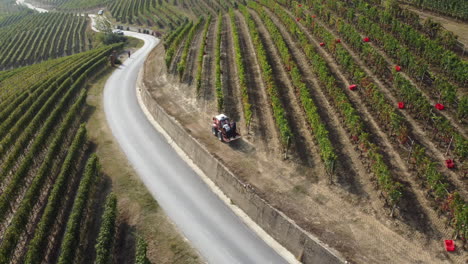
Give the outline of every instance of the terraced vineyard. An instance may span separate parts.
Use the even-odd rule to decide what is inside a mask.
[[[66,11],[82,11],[105,6],[105,5],[110,3],[112,1],[106,0],[42,0],[38,1],[35,1],[46,7]]]
[[[467,108],[468,61],[453,44],[457,37],[447,31],[437,31],[434,35],[418,22],[415,14],[390,1],[384,5],[372,0],[349,1],[331,0],[286,1],[261,0],[235,4],[238,9],[220,10],[219,16],[211,16],[205,27],[183,24],[164,39],[167,72],[180,84],[179,91],[159,91],[154,94],[158,101],[172,100],[176,103],[194,101],[193,105],[184,107],[188,113],[199,110],[200,128],[209,116],[222,111],[238,122],[245,135],[244,142],[226,147],[216,145],[204,136],[197,136],[245,180],[304,227],[341,251],[352,261],[380,263],[408,247],[427,253],[406,255],[393,260],[399,263],[421,261],[425,262],[462,263],[466,256],[463,251],[468,233],[468,215],[466,179],[468,169]],[[354,215],[353,208],[367,212],[363,218],[382,228],[371,229],[379,238],[348,232],[344,229],[354,229],[350,215]],[[437,258],[426,250],[441,252],[443,238],[455,238],[461,249],[458,253]],[[177,65],[184,64],[198,64],[198,70],[191,74],[197,81],[191,84],[190,77],[178,78]],[[337,236],[320,235],[325,226],[309,223],[310,217],[328,223],[326,228]],[[269,176],[241,167],[250,162],[274,175]],[[317,193],[338,207],[316,202]],[[291,195],[284,187],[299,181],[303,184],[295,186]],[[339,217],[326,214],[327,210],[340,211]],[[309,199],[293,194],[298,189]],[[180,110],[181,120],[187,120],[184,110]],[[378,246],[367,248],[369,239]],[[390,244],[396,248],[389,252],[384,251]],[[255,154],[249,151],[241,155],[248,148],[255,149]],[[350,238],[347,242],[340,242],[340,237]],[[197,36],[187,34],[195,29]],[[195,52],[187,53],[188,45]],[[319,204],[311,210],[310,203]],[[358,237],[368,242],[354,241]],[[332,194],[339,193],[340,199]]]
[[[112,51],[120,48],[122,44],[106,46],[86,52],[9,71],[0,71],[0,100],[1,104],[0,153],[0,263],[63,263],[72,263],[82,257],[84,246],[89,243],[81,233],[90,228],[88,218],[100,217],[91,212],[100,207],[95,194],[101,192],[99,161],[95,155],[91,155],[91,149],[87,139],[87,132],[83,121],[88,108],[86,104],[88,80],[108,67],[108,56]],[[103,221],[106,225],[115,220],[115,217]],[[111,242],[114,236],[111,232],[106,239]],[[110,245],[107,250],[113,250]]]
[[[33,63],[43,61],[51,58],[55,58],[85,51],[89,49],[89,43],[85,33],[87,25],[87,18],[83,16],[61,13],[44,13],[40,14],[27,11],[7,17],[0,22],[0,44],[2,48],[0,52],[0,70],[4,70],[21,66],[29,65]]]

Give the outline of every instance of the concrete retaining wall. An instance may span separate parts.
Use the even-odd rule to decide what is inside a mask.
[[[335,251],[329,248],[312,235],[301,228],[285,215],[271,206],[256,194],[247,186],[243,183],[226,167],[207,151],[205,147],[189,134],[177,120],[166,113],[164,109],[157,104],[147,89],[142,87],[141,95],[143,102],[154,118],[179,146],[208,177],[238,206],[255,222],[289,251],[296,256],[301,256],[302,263],[317,263],[321,264],[336,263],[345,263],[344,259]]]

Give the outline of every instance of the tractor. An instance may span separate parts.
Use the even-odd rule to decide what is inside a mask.
[[[218,137],[218,139],[222,142],[231,142],[240,138],[241,136],[238,131],[235,122],[231,122],[229,118],[225,115],[224,114],[220,114],[213,117],[212,130],[213,135]]]

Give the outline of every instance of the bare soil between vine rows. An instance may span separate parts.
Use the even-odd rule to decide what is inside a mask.
[[[389,218],[389,210],[379,198],[371,180],[366,176],[364,167],[356,162],[359,158],[354,146],[345,137],[345,131],[338,127],[334,135],[342,146],[341,155],[352,160],[344,162],[344,167],[340,173],[346,183],[330,184],[328,177],[320,164],[314,164],[320,160],[315,146],[307,146],[307,156],[301,157],[301,148],[290,148],[289,159],[284,159],[282,150],[272,116],[253,48],[244,19],[236,11],[236,23],[239,28],[239,37],[243,53],[250,55],[242,59],[249,64],[246,67],[246,78],[249,89],[249,99],[252,103],[254,115],[248,135],[246,124],[239,124],[243,138],[230,144],[223,144],[213,137],[210,130],[211,119],[217,112],[214,91],[214,65],[205,65],[210,61],[214,62],[215,22],[209,29],[204,68],[203,86],[197,96],[194,88],[185,83],[180,83],[176,75],[167,73],[164,63],[164,47],[160,44],[150,55],[145,66],[144,82],[157,102],[181,123],[189,133],[203,144],[232,171],[238,175],[244,182],[250,184],[258,194],[287,215],[303,228],[343,254],[350,263],[463,263],[464,252],[460,251],[450,255],[443,249],[443,240],[451,234],[430,233],[424,228],[414,228],[419,220],[411,219],[413,223],[406,225],[405,220]],[[236,71],[234,52],[227,50],[233,47],[232,38],[223,37],[223,52],[222,71],[231,81],[227,93],[239,94],[237,81],[232,79]],[[289,101],[291,112],[297,116],[288,120],[303,130],[307,128],[301,122],[304,118],[302,111],[291,105],[296,103],[293,92],[288,90],[289,83],[279,66],[272,70],[278,73],[275,81],[284,83],[282,97],[283,101]],[[316,95],[316,100],[325,104],[322,115],[333,120],[329,126],[340,126],[333,109],[327,104],[324,95]],[[231,109],[242,118],[239,95],[236,102],[227,102],[226,109]],[[352,174],[360,174],[348,178],[346,174],[347,167]],[[313,83],[315,77],[309,77],[307,81]],[[227,24],[230,20],[225,17],[223,23]],[[270,55],[275,56],[275,51],[269,50]],[[421,219],[420,224],[424,226],[425,220]],[[197,60],[194,56],[188,60]],[[301,144],[303,139],[294,144]],[[273,61],[279,58],[269,58]]]

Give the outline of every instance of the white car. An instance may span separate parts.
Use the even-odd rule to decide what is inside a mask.
[[[99,10],[98,13],[98,15],[103,15],[104,10],[103,12],[103,10]]]
[[[113,33],[119,35],[124,35],[124,32],[122,30],[118,29],[116,30],[114,30]]]

